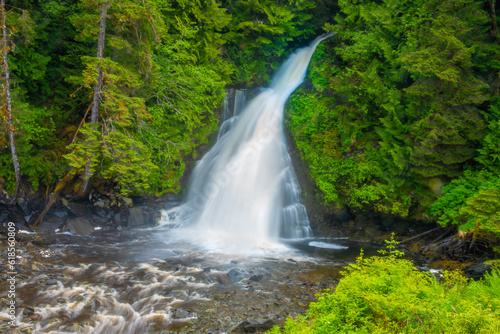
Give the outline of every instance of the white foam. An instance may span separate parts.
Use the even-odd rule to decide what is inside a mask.
[[[329,243],[316,241],[313,241],[309,243],[309,246],[316,247],[316,248],[335,249],[347,249],[350,247],[346,246],[343,246],[336,244]]]

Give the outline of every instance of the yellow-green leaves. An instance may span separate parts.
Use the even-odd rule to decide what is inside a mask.
[[[318,301],[310,304],[307,314],[294,319],[289,318],[282,333],[361,333],[366,334],[381,333],[410,333],[414,334],[427,333],[431,334],[446,333],[497,333],[500,329],[500,272],[496,269],[482,281],[469,281],[456,272],[445,272],[440,281],[427,272],[423,272],[414,267],[411,261],[400,259],[392,253],[385,257],[358,258],[357,263],[347,266],[344,276],[335,289],[318,294]],[[276,326],[271,333],[276,334],[281,332]]]

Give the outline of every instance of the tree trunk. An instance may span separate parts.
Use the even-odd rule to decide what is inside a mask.
[[[93,102],[91,114],[91,123],[96,124],[98,123],[99,110],[101,98],[101,94],[103,81],[103,76],[101,67],[98,64],[96,69],[97,73],[97,81],[94,86]],[[101,14],[98,38],[97,51],[97,59],[102,60],[103,56],[105,41],[106,20],[107,10],[108,9],[107,0],[101,5]],[[90,169],[90,162],[87,162],[85,169],[82,183],[78,191],[78,197],[84,197],[88,192],[90,180],[92,177],[93,173]]]
[[[498,30],[496,13],[495,8],[495,1],[493,0],[489,0],[493,22],[493,28],[492,33],[493,37],[495,40],[496,41],[498,37]]]
[[[8,54],[9,48],[8,49],[7,31],[6,24],[5,1],[1,0],[2,29],[3,31],[3,49],[2,47],[5,74],[5,78],[6,104],[5,108],[7,116],[7,123],[9,134],[11,150],[15,174],[16,181],[15,190],[12,198],[9,204],[14,204],[18,194],[21,179],[21,175],[17,151],[15,143],[14,134],[15,130],[13,125],[12,114],[11,101],[10,82],[10,78],[8,58]]]
[[[43,210],[37,218],[33,225],[33,228],[37,228],[40,224],[42,221],[45,215],[56,201],[62,189],[72,181],[75,175],[74,172],[69,172],[57,185],[50,199],[46,205],[45,206]]]

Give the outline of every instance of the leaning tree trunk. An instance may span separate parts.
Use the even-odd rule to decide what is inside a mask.
[[[100,65],[97,65],[96,72],[97,70],[97,81],[94,86],[93,102],[91,114],[91,123],[96,124],[98,123],[99,110],[101,99],[101,94],[103,82],[103,74]],[[98,36],[97,53],[97,57],[100,62],[102,60],[103,56],[105,41],[106,20],[107,10],[107,0],[101,5],[101,12],[99,32]],[[90,162],[87,162],[85,169],[82,183],[78,191],[78,197],[84,197],[88,192],[90,180],[92,178],[93,172],[90,167]]]
[[[33,224],[33,229],[34,227],[38,231],[38,227],[41,223],[44,217],[49,210],[56,201],[60,193],[73,179],[75,175],[74,172],[69,172],[57,185],[47,204],[45,206],[43,210],[37,218]]]
[[[14,167],[16,181],[15,190],[12,198],[10,204],[15,203],[19,190],[20,183],[21,179],[21,175],[17,151],[15,143],[14,134],[15,130],[13,125],[12,114],[11,101],[10,82],[10,78],[8,58],[8,48],[7,31],[6,24],[5,1],[1,0],[2,29],[3,31],[3,57],[5,76],[5,84],[6,102],[5,104],[6,118],[9,134],[12,158]]]

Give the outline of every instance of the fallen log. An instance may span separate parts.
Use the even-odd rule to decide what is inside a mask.
[[[435,228],[422,233],[415,236],[411,237],[399,242],[399,244],[407,243],[408,242],[414,240],[431,233],[436,231],[442,228],[443,227],[439,226]]]

